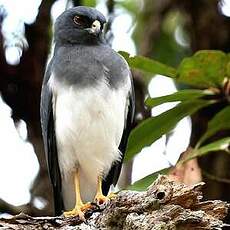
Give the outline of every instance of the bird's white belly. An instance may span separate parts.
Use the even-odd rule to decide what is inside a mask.
[[[124,124],[126,97],[123,91],[112,90],[108,88],[106,84],[102,84],[99,88],[84,89],[80,89],[73,87],[68,87],[56,90],[56,96],[55,105],[56,133],[59,163],[61,173],[62,177],[64,202],[67,209],[73,208],[75,202],[74,181],[73,179],[77,169],[79,169],[80,175],[80,189],[83,200],[91,202],[96,192],[97,177],[106,175],[114,161],[119,160],[120,156],[118,148],[122,135]]]

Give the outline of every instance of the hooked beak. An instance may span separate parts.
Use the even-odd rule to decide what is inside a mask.
[[[91,34],[95,35],[99,34],[101,27],[101,25],[99,21],[97,20],[96,20],[92,23],[91,28],[87,28],[86,30]]]

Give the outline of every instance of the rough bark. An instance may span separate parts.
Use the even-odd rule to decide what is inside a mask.
[[[204,184],[203,182],[190,186],[175,182],[164,176],[159,176],[157,180],[149,187],[147,191],[142,192],[126,191],[119,192],[118,194],[104,210],[100,211],[96,208],[91,213],[87,213],[88,217],[86,222],[79,221],[79,218],[50,217],[31,217],[24,214],[20,214],[10,219],[0,219],[0,229],[42,229],[60,229],[64,230],[75,229],[85,229],[89,230],[96,229],[123,229],[127,230],[134,229],[205,229],[223,228],[223,223],[222,219],[226,216],[229,206],[226,202],[220,201],[201,201],[202,197],[201,189]]]

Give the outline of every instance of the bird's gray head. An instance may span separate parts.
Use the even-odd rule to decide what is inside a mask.
[[[102,14],[97,10],[93,8],[81,6],[79,6],[67,10],[62,13],[57,19],[55,23],[54,30],[54,38],[55,42],[58,42],[64,44],[97,44],[103,42],[103,35],[102,30],[106,20],[103,14]]]

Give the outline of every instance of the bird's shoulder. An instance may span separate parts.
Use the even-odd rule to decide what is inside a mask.
[[[86,45],[75,45],[61,46],[56,49],[56,52],[54,56],[55,60],[60,62],[63,61],[67,62],[69,61],[73,61],[77,62],[80,60],[96,60],[104,63],[105,62],[111,62],[112,64],[117,63],[121,65],[126,65],[126,64],[123,58],[115,51],[110,47],[110,46],[102,44],[104,45],[94,45],[90,46]]]
[[[121,84],[128,80],[129,73],[129,69],[128,65],[124,59],[116,52],[112,48],[107,45],[88,46],[80,45],[73,45],[71,46],[62,46],[57,48],[53,59],[53,63],[52,67],[57,77],[62,78],[68,79],[71,84],[91,85],[95,83],[103,77],[107,78],[111,87],[117,88]]]

